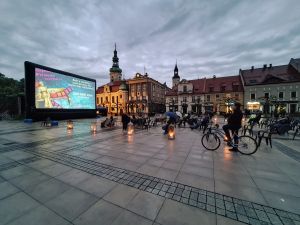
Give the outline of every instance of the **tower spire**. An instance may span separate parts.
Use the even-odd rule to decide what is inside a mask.
[[[115,81],[123,79],[122,78],[122,70],[119,66],[119,59],[117,53],[116,44],[115,42],[115,46],[114,53],[112,59],[112,67],[110,69],[110,73],[111,81]]]

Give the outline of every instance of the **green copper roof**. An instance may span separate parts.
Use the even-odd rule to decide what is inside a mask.
[[[110,72],[116,72],[121,73],[122,71],[122,69],[118,67],[112,67],[111,69],[110,67]]]

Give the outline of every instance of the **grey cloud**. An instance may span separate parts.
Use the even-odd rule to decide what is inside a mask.
[[[145,1],[129,0],[125,2],[120,0],[111,1],[107,0],[63,0],[29,0],[25,1],[11,0],[1,0],[0,5],[1,14],[0,29],[0,72],[19,79],[24,75],[23,62],[27,60],[97,79],[98,86],[109,81],[109,71],[115,41],[117,43],[120,65],[126,78],[130,78],[137,72],[143,72],[145,66],[149,75],[160,81],[170,84],[176,59],[178,60],[179,72],[182,78],[192,79],[217,75],[233,75],[238,73],[239,68],[249,68],[253,65],[257,67],[266,63],[281,64],[286,64],[291,57],[299,57],[300,47],[299,11],[300,5],[297,0],[249,1],[227,0],[204,1],[192,0],[188,1],[178,0],[153,0]]]

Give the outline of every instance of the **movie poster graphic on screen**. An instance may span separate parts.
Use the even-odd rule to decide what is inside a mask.
[[[78,78],[61,74],[38,68],[35,68],[35,107],[38,109],[95,109],[95,83],[91,81]]]

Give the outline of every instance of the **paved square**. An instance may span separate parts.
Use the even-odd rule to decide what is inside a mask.
[[[162,224],[269,224],[300,224],[300,163],[297,155],[299,140],[275,139],[273,149],[263,143],[259,150],[253,155],[247,156],[231,152],[222,144],[219,150],[213,152],[205,150],[201,144],[202,132],[185,128],[176,128],[176,140],[169,140],[163,135],[160,127],[137,131],[132,135],[123,134],[121,129],[102,130],[93,135],[89,131],[90,120],[77,120],[73,132],[68,134],[64,125],[54,128],[41,128],[37,122],[30,125],[12,122],[0,121],[6,129],[0,133],[0,224]]]

